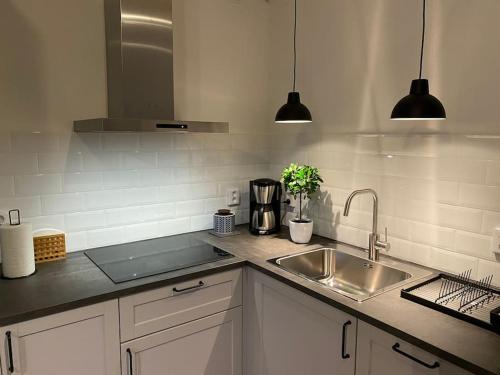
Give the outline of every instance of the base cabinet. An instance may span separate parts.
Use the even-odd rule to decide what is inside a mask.
[[[181,375],[242,375],[242,365],[241,350],[242,344],[242,307],[232,309],[190,322],[125,343],[121,345],[122,375],[158,375],[159,373]]]
[[[357,322],[355,318],[254,270],[248,269],[246,274],[244,300],[245,311],[244,322],[244,363],[245,375],[304,375],[309,374],[354,375],[355,365],[356,328]]]
[[[0,328],[0,332],[3,344],[0,356],[1,370],[2,374],[27,375],[120,375],[120,369],[118,301],[114,300],[106,302]]]
[[[456,366],[391,335],[366,323],[359,321],[358,326],[358,333],[356,363],[356,375],[386,375],[390,374],[405,375],[469,375],[472,374]]]

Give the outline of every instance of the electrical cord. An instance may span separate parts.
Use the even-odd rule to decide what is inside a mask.
[[[296,86],[296,58],[297,60],[296,51],[296,43],[297,23],[297,0],[295,0],[294,5],[294,23],[293,44],[293,57],[294,61],[293,66],[293,92],[295,92]]]
[[[421,45],[420,58],[420,62],[419,79],[421,79],[422,75],[423,60],[424,48],[425,37],[426,17],[426,0],[423,0],[423,9],[422,28],[422,38]]]

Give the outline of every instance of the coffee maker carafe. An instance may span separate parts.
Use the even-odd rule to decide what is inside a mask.
[[[259,179],[250,181],[250,233],[262,235],[274,233],[280,230],[280,211],[281,189],[281,182],[270,179]]]

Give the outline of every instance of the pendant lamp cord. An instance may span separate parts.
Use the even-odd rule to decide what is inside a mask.
[[[296,58],[297,60],[296,53],[296,42],[297,22],[297,0],[295,0],[294,3],[294,22],[293,43],[293,51],[294,49],[293,56],[294,61],[293,66],[293,92],[295,92],[296,86]]]
[[[426,0],[423,0],[423,8],[422,27],[422,36],[420,56],[420,62],[419,79],[421,79],[422,75],[423,60],[424,48],[425,35],[426,19]]]

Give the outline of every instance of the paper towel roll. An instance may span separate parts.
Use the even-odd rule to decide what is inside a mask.
[[[0,249],[2,256],[2,272],[4,277],[9,278],[16,278],[28,276],[35,272],[34,247],[33,248],[32,225],[29,223],[23,223],[19,225],[4,225],[0,226]]]

